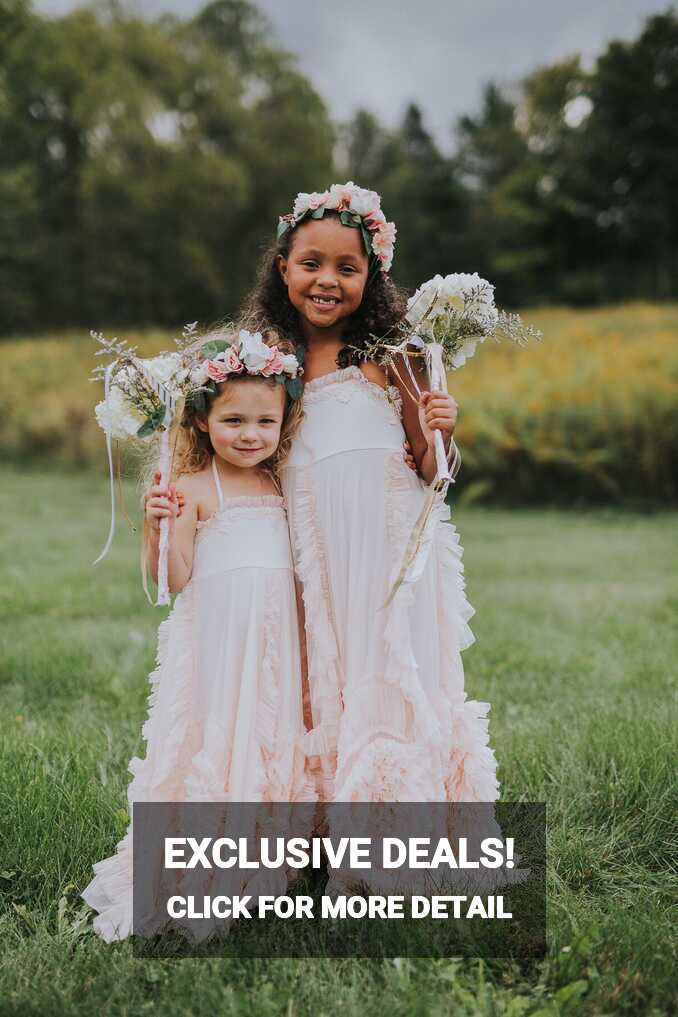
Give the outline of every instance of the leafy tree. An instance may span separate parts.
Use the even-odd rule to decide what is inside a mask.
[[[629,42],[613,41],[597,61],[588,92],[592,108],[583,133],[581,149],[586,169],[586,194],[595,210],[595,222],[603,241],[597,246],[606,265],[607,295],[617,298],[643,295],[656,298],[675,297],[678,292],[678,166],[675,156],[678,144],[678,13],[673,9],[648,19],[639,39]]]
[[[240,0],[217,0],[188,22],[166,15],[153,22],[128,14],[115,3],[50,20],[33,14],[25,4],[13,3],[12,32],[2,23],[3,88],[0,94],[0,129],[4,143],[0,155],[0,239],[12,255],[0,258],[0,287],[13,295],[0,303],[0,330],[70,324],[180,323],[200,316],[204,321],[233,313],[251,279],[259,246],[274,235],[278,213],[287,210],[296,191],[331,178],[333,131],[325,106],[295,66],[293,57],[270,44],[270,31],[254,7]]]

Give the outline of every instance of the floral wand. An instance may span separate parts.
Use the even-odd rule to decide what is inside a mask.
[[[417,393],[422,394],[409,362],[408,345],[418,348],[426,361],[432,390],[447,391],[447,371],[460,368],[474,354],[478,344],[491,337],[498,341],[503,337],[523,346],[531,338],[540,339],[543,333],[531,326],[524,326],[519,315],[497,310],[494,301],[494,286],[476,274],[457,273],[443,277],[438,275],[424,283],[408,301],[407,312],[401,330],[405,335],[398,343],[376,338],[366,348],[366,356],[392,368],[399,377],[395,362],[396,355],[402,356]],[[404,561],[384,607],[389,605],[402,584],[416,582],[424,568],[433,534],[434,507],[444,501],[449,484],[454,481],[447,463],[441,431],[434,430],[436,474],[426,501],[416,522],[405,552]]]
[[[178,407],[179,399],[164,383],[154,378],[148,369],[141,363],[139,366],[148,384],[156,393],[165,407],[165,411],[160,432],[160,443],[158,469],[160,473],[160,485],[164,487],[169,483],[170,475],[170,443],[169,438],[171,426]],[[169,517],[163,517],[160,522],[158,570],[158,592],[156,604],[161,607],[170,604],[168,576]]]
[[[103,347],[96,354],[113,356],[114,360],[105,367],[96,369],[94,381],[103,374],[105,385],[104,399],[95,409],[98,422],[105,432],[111,484],[111,520],[107,542],[94,564],[106,557],[112,543],[115,527],[115,498],[111,444],[111,438],[149,440],[157,431],[159,435],[159,458],[160,484],[167,485],[170,475],[170,430],[183,398],[189,390],[192,359],[183,347],[193,340],[196,323],[185,327],[182,340],[177,342],[181,352],[166,354],[147,360],[137,357],[136,350],[117,340],[108,341],[101,333],[91,332],[92,337]],[[170,603],[168,580],[169,519],[163,518],[160,524],[157,606],[164,606]]]

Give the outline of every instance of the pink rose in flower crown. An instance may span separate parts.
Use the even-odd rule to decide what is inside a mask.
[[[241,373],[244,367],[233,347],[229,347],[226,351],[219,353],[214,359],[207,362],[207,376],[218,383],[225,381],[230,373]]]
[[[241,373],[244,369],[243,363],[241,362],[235,349],[232,346],[228,348],[223,355],[226,368],[229,373]]]
[[[273,346],[271,349],[271,354],[261,371],[262,376],[269,377],[275,374],[279,374],[283,372],[284,363],[282,355],[277,347]]]
[[[365,218],[365,224],[368,230],[373,232],[378,229],[387,222],[385,215],[381,209],[376,209],[376,210],[369,212]]]
[[[216,382],[220,383],[226,380],[228,373],[223,364],[215,361],[210,360],[207,363],[206,371],[207,377]]]
[[[379,228],[372,242],[373,246],[377,245],[381,248],[388,245],[391,246],[394,244],[396,235],[396,228],[394,222],[385,222],[379,226]]]

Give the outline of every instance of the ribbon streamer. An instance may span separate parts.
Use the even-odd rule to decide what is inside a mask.
[[[169,517],[163,517],[160,522],[158,573],[158,585],[157,606],[167,606],[170,602],[168,579]],[[160,455],[159,460],[160,486],[164,487],[168,484],[170,472],[170,452],[169,433],[172,417],[172,412],[168,409],[165,416],[164,427],[160,439]]]
[[[108,536],[104,548],[93,563],[95,565],[99,563],[109,552],[114,537],[116,517],[115,512],[115,488],[111,437],[110,432],[106,429],[106,444],[109,467],[110,483],[111,509],[111,521]],[[111,378],[114,364],[110,364],[105,368],[104,381],[104,385],[105,401],[109,397]]]
[[[425,503],[417,519],[405,550],[403,561],[397,577],[381,610],[390,605],[403,583],[415,583],[421,575],[427,560],[437,519],[433,510],[443,502],[450,482],[454,482],[448,466],[441,431],[435,430],[434,435],[436,466],[436,475],[429,489]],[[424,344],[419,338],[415,343],[412,336],[410,342],[424,347],[432,391],[447,391],[447,379],[442,358],[442,347],[436,343]],[[420,390],[405,354],[405,360],[411,377],[418,391]]]
[[[168,387],[152,375],[141,360],[134,358],[135,365],[142,374],[146,383],[158,396],[165,406],[165,415],[160,436],[159,470],[160,474],[160,486],[167,486],[170,478],[170,430],[177,407],[177,398]],[[156,606],[166,606],[170,604],[168,581],[169,518],[163,516],[160,525],[158,571],[158,589]]]

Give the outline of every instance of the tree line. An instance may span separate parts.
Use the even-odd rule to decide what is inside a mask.
[[[678,15],[674,7],[647,19],[635,41],[611,41],[591,69],[584,69],[577,55],[538,69],[510,88],[486,84],[479,112],[455,120],[453,153],[444,154],[428,131],[420,109],[412,103],[396,129],[386,128],[369,109],[358,110],[349,123],[334,123],[323,100],[274,38],[265,17],[248,0],[214,0],[188,20],[167,14],[152,20],[128,12],[113,0],[55,18],[39,15],[27,0],[0,0],[0,334],[66,326],[171,325],[199,318],[203,323],[234,313],[252,280],[257,258],[298,190],[320,190],[336,179],[352,179],[383,194],[383,207],[399,228],[393,277],[409,288],[438,271],[477,271],[496,284],[498,300],[509,306],[540,303],[593,304],[636,298],[662,300],[678,298]]]

